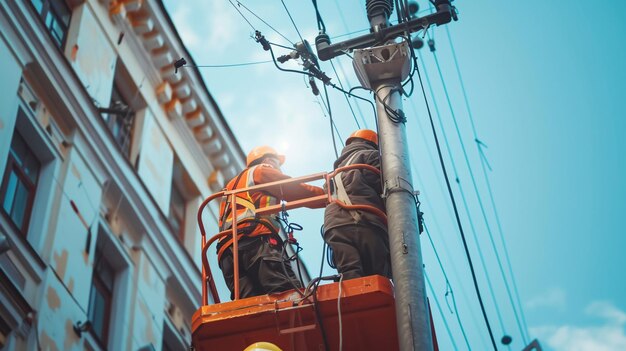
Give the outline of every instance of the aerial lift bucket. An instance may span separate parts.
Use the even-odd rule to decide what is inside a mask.
[[[240,299],[238,291],[238,259],[236,217],[231,229],[217,234],[207,241],[205,229],[202,220],[202,212],[209,202],[217,198],[231,197],[232,213],[237,216],[235,196],[239,193],[284,185],[290,183],[302,183],[323,179],[329,184],[329,180],[337,173],[356,168],[364,168],[379,173],[378,169],[368,165],[360,164],[339,168],[332,173],[322,173],[213,194],[202,203],[198,212],[198,221],[202,235],[202,305],[192,316],[192,347],[196,350],[244,350],[254,343],[265,342],[273,344],[282,350],[357,350],[398,350],[398,345],[393,286],[389,279],[376,275],[321,285],[315,284],[303,293],[295,290]],[[207,252],[212,243],[230,234],[233,242],[235,297],[233,301],[220,303],[207,258]],[[327,194],[259,209],[256,215],[265,215],[299,207],[326,204],[334,200],[327,185]],[[362,205],[348,205],[338,202],[341,207],[385,214],[373,207]],[[209,293],[217,303],[209,305]]]

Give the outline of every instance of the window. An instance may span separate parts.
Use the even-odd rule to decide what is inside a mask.
[[[174,232],[177,236],[180,241],[184,243],[185,212],[186,202],[177,185],[173,181],[171,189],[171,193],[170,206],[168,218],[170,224]]]
[[[94,271],[90,295],[88,318],[92,325],[91,332],[99,343],[105,348],[107,348],[108,337],[112,306],[113,289],[114,285],[115,272],[108,262],[103,259],[102,251],[96,251],[96,257],[99,258],[95,263]]]
[[[116,63],[115,77],[112,83],[111,96],[108,106],[98,106],[98,110],[107,128],[119,149],[125,157],[134,164],[136,160],[138,147],[137,143],[140,138],[134,138],[134,134],[135,128],[141,128],[141,122],[147,105],[140,92],[140,87],[135,84],[130,74],[124,65],[122,60],[118,59]]]
[[[117,85],[118,84],[114,84],[109,108],[99,109],[105,122],[115,141],[123,154],[128,155],[131,143],[131,132],[135,113],[124,98]]]
[[[33,206],[41,164],[29,147],[23,137],[16,131],[13,136],[6,167],[2,182],[0,194],[3,212],[8,215],[13,223],[25,237],[28,231],[28,227]],[[21,108],[18,114],[23,114]]]
[[[56,45],[60,48],[63,46],[70,22],[71,14],[70,8],[67,5],[64,0],[32,0],[32,3],[38,13]]]
[[[196,201],[200,196],[199,192],[195,186],[193,181],[188,173],[185,169],[180,159],[175,154],[173,164],[172,179],[170,196],[169,211],[167,216],[170,227],[174,235],[185,248],[190,244],[191,235],[184,235],[190,232],[195,214],[193,208],[197,206]]]

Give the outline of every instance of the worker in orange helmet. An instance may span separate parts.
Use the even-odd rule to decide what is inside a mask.
[[[291,201],[325,194],[322,188],[300,183],[273,186],[267,190],[238,193],[236,201],[239,259],[239,291],[242,298],[289,290],[295,286],[302,288],[301,284],[295,275],[289,263],[284,261],[282,248],[283,242],[278,234],[281,226],[274,215],[256,215],[256,210],[279,204],[282,200]],[[254,148],[247,156],[246,168],[237,176],[229,182],[224,190],[240,189],[291,178],[281,172],[280,168],[286,158],[267,145]],[[234,265],[232,251],[232,235],[221,238],[217,246],[218,261],[227,285],[231,292],[231,299],[234,299]],[[219,231],[231,229],[233,219],[231,201],[231,197],[224,197],[220,205]],[[323,207],[325,202],[320,202],[319,207]]]
[[[381,216],[371,212],[344,209],[335,202],[331,202],[326,208],[324,219],[324,238],[333,251],[333,260],[339,273],[343,274],[343,279],[351,279],[376,274],[391,278],[391,271],[389,241],[387,230],[386,219]],[[333,192],[337,200],[349,205],[369,205],[385,213],[385,206],[381,196],[382,190],[380,175],[370,170],[364,169],[354,169],[340,172],[333,179],[334,187]],[[381,165],[377,133],[367,129],[360,129],[350,135],[340,156],[334,163],[334,169],[355,164],[367,164],[380,169]]]

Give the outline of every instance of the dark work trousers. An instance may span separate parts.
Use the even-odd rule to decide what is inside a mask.
[[[329,244],[333,251],[333,259],[339,273],[343,273],[343,279],[350,279],[377,274],[391,279],[391,270],[389,244],[388,235],[386,231],[376,226],[352,225],[345,225],[338,227],[332,228],[325,233],[324,239]]]
[[[294,273],[289,262],[285,262],[286,277],[283,268],[283,257],[281,253],[283,241],[277,235],[263,235],[252,238],[243,238],[238,242],[239,250],[239,284],[240,298],[244,298],[289,290],[294,288],[293,284],[302,289],[302,285]],[[231,300],[234,299],[234,268],[232,246],[222,254],[219,264],[228,287],[231,292]],[[270,237],[274,239],[275,244],[270,243]]]

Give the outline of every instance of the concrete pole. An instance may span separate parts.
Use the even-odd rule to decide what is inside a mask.
[[[395,290],[395,303],[397,327],[400,351],[433,351],[433,345],[430,321],[427,305],[424,276],[418,228],[418,221],[407,147],[405,125],[401,123],[394,123],[389,117],[382,100],[393,110],[403,109],[400,92],[400,78],[395,81],[380,82],[374,87],[376,94],[377,115],[379,126],[379,142],[381,149],[387,214],[393,279]]]

